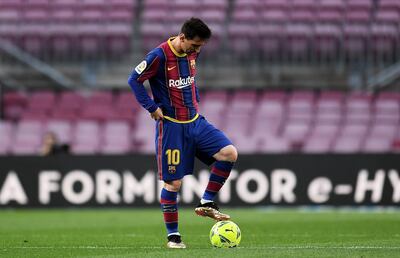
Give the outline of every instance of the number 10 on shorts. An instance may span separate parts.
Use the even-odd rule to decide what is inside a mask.
[[[167,149],[165,153],[167,157],[167,161],[168,165],[179,165],[180,161],[180,150],[178,149]]]

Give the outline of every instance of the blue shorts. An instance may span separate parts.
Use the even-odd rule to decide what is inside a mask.
[[[209,166],[216,161],[212,156],[217,153],[224,147],[233,144],[222,132],[207,121],[203,116],[199,115],[198,118],[191,122],[176,122],[166,119],[157,121],[156,126],[156,153],[159,177],[162,181],[169,181],[181,179],[186,175],[193,174],[195,156]]]

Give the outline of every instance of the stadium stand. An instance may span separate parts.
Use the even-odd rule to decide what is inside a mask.
[[[285,60],[302,61],[341,59],[344,55],[347,61],[366,60],[366,53],[370,53],[377,62],[393,62],[399,55],[398,47],[399,35],[398,23],[400,18],[399,7],[397,1],[385,0],[376,1],[370,0],[254,0],[250,1],[206,0],[197,1],[179,0],[170,1],[162,0],[114,0],[110,1],[98,0],[76,0],[72,1],[58,0],[21,0],[17,1],[0,1],[0,37],[16,44],[29,52],[41,57],[47,57],[73,59],[97,58],[121,56],[132,51],[132,37],[139,41],[136,51],[144,53],[151,49],[170,36],[175,34],[183,20],[194,15],[204,19],[213,30],[214,35],[204,52],[209,54],[217,51],[226,50],[241,58],[251,58],[258,55],[267,60],[279,58]]]
[[[73,0],[69,1],[63,0],[23,0],[19,1],[0,1],[0,38],[10,41],[29,52],[40,57],[49,56],[70,58],[72,54],[91,57],[102,56],[107,52],[109,57],[121,55],[130,51],[130,42],[132,33],[133,17],[137,1],[125,0],[112,0],[108,1],[100,0]]]
[[[72,59],[77,77],[87,75],[87,70],[111,70],[115,64],[102,67],[103,63],[94,59],[110,58],[123,64],[116,77],[122,78],[120,87],[127,87],[126,78],[132,65],[148,51],[178,31],[182,21],[194,15],[204,19],[211,27],[214,35],[201,55],[215,55],[201,60],[199,77],[205,74],[224,87],[234,87],[236,82],[242,90],[206,90],[201,97],[201,113],[232,138],[242,153],[304,152],[308,153],[391,152],[400,150],[400,94],[392,92],[375,94],[351,91],[352,70],[361,77],[380,71],[376,67],[397,63],[400,57],[399,40],[400,3],[393,0],[171,0],[1,0],[0,5],[0,39],[8,41],[39,58],[66,66]],[[66,91],[43,90],[7,91],[2,101],[4,119],[0,121],[0,154],[38,154],[41,136],[47,131],[54,131],[61,142],[70,144],[74,154],[104,153],[111,154],[135,152],[152,153],[154,148],[153,131],[154,124],[134,99],[131,91],[97,91],[95,87],[86,90]],[[320,85],[308,84],[318,91],[300,90],[302,82],[319,75],[313,70],[320,65],[328,67],[329,79],[337,77],[334,71],[341,70],[350,73],[341,84],[335,85],[335,81],[329,85],[350,90],[322,89]],[[310,65],[311,76],[301,77],[302,66],[298,66],[299,62]],[[269,86],[279,90],[247,89],[255,84],[264,87],[270,76]],[[286,82],[283,72],[289,70],[294,74]],[[276,72],[266,73],[272,63],[283,66],[269,69]],[[221,87],[199,79],[207,87]],[[18,71],[11,62],[9,73]],[[289,92],[285,83],[292,82]],[[319,79],[321,84],[330,80]]]
[[[400,133],[400,95],[396,93],[383,92],[379,94],[357,93],[349,93],[334,91],[274,91],[236,90],[238,91],[204,91],[200,109],[202,114],[229,135],[242,153],[278,153],[293,152],[316,153],[352,153],[363,152],[383,153],[399,151]],[[145,153],[154,153],[154,135],[147,132],[154,130],[154,123],[149,117],[148,113],[139,107],[134,98],[132,93],[123,91],[114,93],[110,91],[72,92],[62,92],[42,91],[27,93],[10,91],[5,94],[5,119],[0,121],[0,151],[2,155],[10,154],[21,155],[38,153],[42,137],[48,131],[54,132],[61,143],[69,143],[73,154],[118,154],[134,152]]]

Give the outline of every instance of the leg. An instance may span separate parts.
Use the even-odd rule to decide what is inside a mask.
[[[212,202],[219,191],[222,187],[229,175],[234,163],[237,159],[238,154],[236,148],[232,145],[228,145],[223,148],[217,153],[212,156],[217,160],[211,170],[211,174],[209,180],[209,182],[205,191],[202,198],[202,202],[203,204],[207,202]]]
[[[216,220],[229,220],[230,216],[226,214],[219,212],[219,209],[214,200],[219,191],[222,187],[229,176],[231,170],[234,164],[237,159],[237,153],[236,148],[232,145],[228,145],[220,150],[220,151],[212,156],[217,160],[211,170],[209,181],[201,200],[199,205],[195,210],[198,215],[202,216],[206,216],[212,218]]]
[[[237,161],[238,155],[236,148],[232,145],[228,145],[220,150],[220,151],[212,156],[218,161],[225,161],[233,163]]]
[[[181,186],[181,180],[176,180],[172,181],[168,181],[164,183],[164,186],[161,192],[161,200],[160,200],[163,213],[164,217],[164,221],[167,229],[168,235],[168,240],[167,247],[172,248],[184,248],[186,247],[182,241],[178,229],[178,217],[177,196],[178,192]]]
[[[157,121],[156,145],[156,149],[158,168],[160,179],[164,181],[164,186],[161,192],[161,206],[165,224],[167,231],[167,236],[168,240],[167,247],[172,248],[186,248],[185,244],[181,241],[181,236],[178,230],[178,213],[177,198],[180,187],[181,187],[182,179],[186,174],[193,170],[194,154],[190,156],[190,152],[184,147],[190,145],[184,137],[181,137],[184,131],[184,126],[168,121]]]
[[[210,124],[205,120],[202,132],[199,136],[197,154],[197,156],[200,160],[209,165],[214,164],[211,170],[209,181],[199,205],[195,209],[196,214],[209,217],[218,220],[226,220],[231,219],[229,215],[219,212],[219,209],[214,200],[216,196],[228,177],[233,166],[238,156],[236,148],[233,146],[231,141],[219,130]]]
[[[181,184],[181,180],[176,180],[174,181],[169,181],[164,183],[164,186],[161,192],[161,196],[160,200],[161,206],[163,212],[164,220],[167,230],[168,236],[173,235],[179,235],[178,226],[178,216],[177,197]]]

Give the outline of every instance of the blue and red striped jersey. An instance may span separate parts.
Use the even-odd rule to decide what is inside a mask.
[[[189,120],[195,117],[198,112],[198,106],[199,98],[198,91],[195,80],[196,72],[196,60],[198,55],[196,52],[188,54],[180,54],[174,49],[171,43],[172,37],[169,40],[161,44],[156,48],[149,52],[146,57],[132,72],[128,81],[135,93],[136,97],[140,104],[150,112],[154,112],[157,107],[160,107],[165,115],[181,121]],[[149,80],[153,97],[152,101],[147,93],[142,89],[144,80]]]

